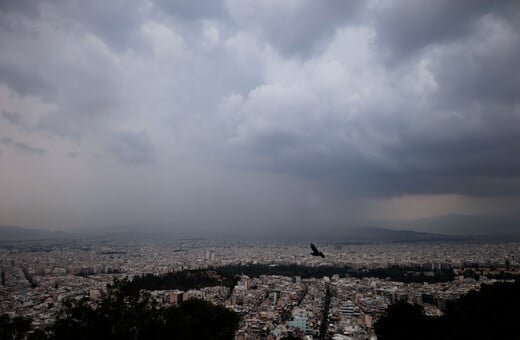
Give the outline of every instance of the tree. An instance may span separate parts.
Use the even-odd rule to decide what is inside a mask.
[[[423,307],[413,304],[413,305],[406,302],[398,302],[389,306],[383,316],[381,316],[374,326],[378,339],[385,340],[397,340],[428,339],[430,334],[424,334],[425,328],[429,326],[430,321],[424,314]]]
[[[463,339],[480,340],[503,339],[509,340],[520,339],[520,323],[518,323],[518,307],[520,303],[520,281],[509,283],[503,282],[492,285],[483,285],[479,291],[471,291],[457,300],[448,302],[445,314],[440,317],[428,317],[424,315],[421,307],[402,302],[397,303],[388,307],[386,313],[375,323],[375,329],[378,339],[386,340],[397,339],[441,339],[448,340]]]
[[[20,316],[12,318],[7,314],[0,315],[0,339],[4,340],[13,340],[24,339],[26,335],[31,328],[31,319],[24,317],[20,317]]]
[[[233,339],[239,320],[238,315],[224,307],[214,305],[210,302],[194,299],[189,300],[178,306],[159,307],[149,293],[136,290],[134,285],[129,285],[127,280],[116,281],[109,288],[95,309],[86,299],[78,301],[68,301],[54,324],[49,331],[53,339],[73,339],[77,340],[88,339],[144,339],[148,340],[161,339],[210,339],[220,340]]]

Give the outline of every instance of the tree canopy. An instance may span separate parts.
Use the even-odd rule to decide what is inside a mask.
[[[161,339],[197,339],[222,340],[233,339],[239,320],[239,315],[222,306],[218,306],[206,301],[195,299],[188,300],[177,306],[159,306],[149,293],[136,289],[126,280],[115,281],[95,306],[86,298],[77,301],[71,300],[66,301],[55,322],[45,329],[34,331],[30,329],[30,320],[17,318],[12,319],[7,316],[2,316],[0,327],[0,339],[54,339],[58,340],[119,339],[144,339],[148,340]]]
[[[470,339],[474,340],[485,339],[519,339],[520,329],[520,323],[518,323],[518,307],[520,303],[520,282],[507,283],[503,282],[492,285],[483,285],[479,291],[472,291],[457,300],[447,303],[446,313],[440,317],[429,317],[424,314],[421,306],[409,304],[405,302],[399,302],[388,307],[385,313],[375,324],[375,329],[378,339],[385,340],[399,339],[403,340],[412,339]]]

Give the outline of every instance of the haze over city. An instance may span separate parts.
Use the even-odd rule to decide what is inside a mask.
[[[185,237],[262,237],[266,235],[294,237],[340,235],[360,226],[437,232],[446,234],[517,233],[520,216],[520,71],[520,5],[519,1],[377,1],[255,1],[251,0],[177,1],[28,1],[6,0],[0,1],[0,214],[0,225],[75,232],[136,230],[146,232],[161,231]]]

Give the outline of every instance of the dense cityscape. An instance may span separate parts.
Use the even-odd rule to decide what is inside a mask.
[[[506,275],[518,275],[520,252],[520,243],[434,242],[357,244],[316,243],[326,258],[310,256],[309,242],[217,242],[198,240],[140,242],[105,240],[33,241],[3,242],[0,246],[1,285],[0,290],[0,314],[31,317],[34,327],[44,327],[54,320],[64,301],[86,297],[94,304],[114,278],[135,278],[145,274],[164,275],[169,273],[198,270],[216,270],[231,266],[244,268],[243,274],[237,275],[234,286],[220,285],[190,289],[153,290],[151,294],[159,304],[174,305],[193,298],[203,299],[223,306],[240,314],[240,323],[235,339],[279,339],[291,335],[306,339],[375,339],[374,324],[389,305],[398,301],[405,301],[422,305],[427,315],[442,315],[446,301],[453,300],[472,290],[478,290],[482,284],[495,282]],[[271,275],[263,269],[266,275],[247,275],[250,266],[261,266],[274,269],[294,265],[298,268],[327,268],[331,274],[319,277]],[[402,268],[409,279],[396,281],[370,274],[388,268]],[[453,273],[451,280],[413,280],[419,274],[433,277],[441,270]]]
[[[0,301],[0,340],[162,340],[166,339],[211,340],[461,340],[520,340],[520,153],[520,1],[358,0],[341,1],[171,0],[0,0]]]

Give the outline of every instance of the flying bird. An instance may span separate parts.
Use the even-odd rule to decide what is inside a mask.
[[[322,252],[318,251],[318,250],[315,245],[311,243],[311,245],[310,245],[313,252],[312,251],[311,255],[316,256],[322,256],[320,257],[325,258],[325,256]]]

